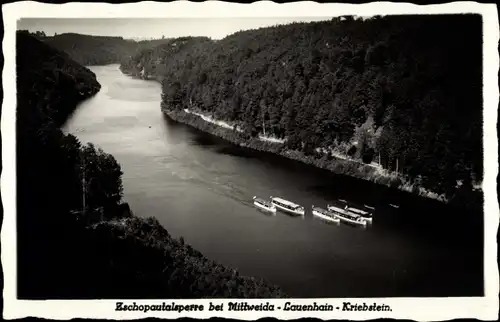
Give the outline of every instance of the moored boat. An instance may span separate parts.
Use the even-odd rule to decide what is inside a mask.
[[[366,222],[371,224],[373,221],[372,213],[368,211],[353,207],[348,207],[347,210],[352,213],[356,214],[362,217]]]
[[[366,222],[371,224],[373,220],[373,212],[376,208],[369,206],[365,205],[361,206],[355,205],[351,202],[347,202],[346,200],[340,199],[338,200],[344,205],[344,209],[345,209],[350,212],[355,214],[361,216]]]
[[[370,213],[367,212],[360,209],[349,207],[346,209],[350,212],[360,216],[361,217],[368,223],[372,224],[373,219]]]
[[[305,210],[304,207],[289,201],[282,198],[276,197],[271,196],[271,201],[274,206],[278,209],[293,215],[299,215],[303,216],[305,214]]]
[[[317,217],[329,222],[340,223],[340,219],[336,217],[334,213],[328,211],[328,210],[319,207],[315,207],[313,204],[312,209],[312,214]]]
[[[253,198],[255,206],[262,210],[274,213],[276,213],[276,207],[269,201],[263,199],[256,196],[253,197]]]
[[[365,226],[367,225],[367,221],[361,216],[355,213],[351,212],[347,210],[348,206],[346,204],[343,209],[341,205],[333,205],[327,204],[327,208],[329,211],[334,213],[337,218],[344,222],[356,225]]]

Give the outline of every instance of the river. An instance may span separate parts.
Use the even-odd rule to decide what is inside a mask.
[[[401,204],[399,210],[383,206],[382,197],[389,198],[384,189],[371,184],[330,175],[306,165],[261,153],[251,152],[166,118],[160,111],[161,87],[157,82],[136,79],[123,75],[117,65],[90,67],[103,87],[98,94],[82,103],[64,126],[65,131],[75,134],[83,143],[90,142],[115,156],[123,170],[124,198],[138,217],[155,216],[174,237],[184,236],[185,241],[211,259],[239,270],[241,274],[260,277],[280,286],[293,297],[481,296],[483,271],[480,225],[462,224],[433,203],[424,200],[407,202],[394,196],[391,202]],[[310,209],[311,204],[326,207],[328,201],[341,197],[378,204],[373,224],[365,229],[343,225],[330,225],[313,218]],[[263,197],[280,196],[306,206],[306,215],[302,218],[283,214],[267,215],[256,210],[251,202],[254,195]]]

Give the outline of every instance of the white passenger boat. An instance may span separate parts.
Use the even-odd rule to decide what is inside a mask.
[[[365,205],[361,206],[356,205],[343,199],[339,199],[339,202],[342,204],[343,208],[350,212],[360,216],[364,218],[366,222],[371,224],[373,220],[373,213],[375,209],[374,207]]]
[[[357,208],[352,207],[348,207],[347,210],[352,213],[353,213],[362,217],[366,222],[371,224],[373,220],[371,213],[368,212]]]
[[[373,212],[375,208],[374,207],[366,206],[367,205],[360,206],[356,206],[352,204],[348,203],[347,204],[348,208],[346,209],[350,212],[358,215],[364,218],[365,221],[370,224],[373,222]]]
[[[312,209],[312,214],[317,217],[329,222],[340,223],[340,219],[336,217],[334,213],[330,212],[329,211],[319,207],[315,207],[313,204]]]
[[[367,225],[367,221],[361,216],[352,212],[347,210],[348,206],[346,204],[342,209],[342,205],[329,205],[331,204],[327,205],[327,209],[331,212],[333,212],[337,218],[344,222],[356,225],[365,226]]]
[[[260,209],[266,211],[273,213],[276,213],[276,207],[269,201],[263,199],[256,196],[253,197],[254,203],[254,205]]]
[[[299,215],[303,216],[305,214],[305,210],[304,207],[294,203],[278,197],[272,197],[271,195],[271,201],[274,206],[278,209],[293,215]]]

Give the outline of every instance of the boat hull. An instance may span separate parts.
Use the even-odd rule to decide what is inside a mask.
[[[306,211],[297,211],[291,210],[281,206],[274,203],[273,204],[276,208],[276,209],[291,215],[298,216],[304,216],[305,212]]]
[[[340,219],[336,217],[333,217],[327,216],[321,213],[314,210],[312,212],[313,215],[326,221],[332,223],[340,223]]]
[[[337,218],[338,218],[343,222],[354,225],[359,226],[363,226],[364,228],[367,224],[368,223],[364,220],[356,221],[358,220],[352,220],[348,218],[341,216],[343,215],[338,215]]]
[[[368,215],[369,213],[365,211],[361,211],[363,212],[360,214],[360,210],[353,208],[348,207],[347,210],[346,208],[347,213],[352,214],[358,216],[367,222],[367,224],[372,224],[372,220],[374,218]]]
[[[345,210],[336,207],[332,207],[328,206],[328,210],[334,212],[336,217],[342,222],[354,225],[361,226],[365,227],[367,225],[367,221],[364,218],[360,217],[362,219],[358,220],[355,220],[348,218],[344,216],[343,215],[345,211]]]
[[[372,224],[373,220],[373,218],[368,218],[364,217],[364,219],[368,224]]]
[[[273,205],[275,207],[271,208],[266,207],[259,203],[258,202],[254,202],[254,205],[260,210],[265,211],[271,213],[276,213],[276,207]]]

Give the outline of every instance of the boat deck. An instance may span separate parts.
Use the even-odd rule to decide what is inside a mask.
[[[333,213],[323,208],[317,207],[312,207],[312,210],[322,214],[326,216],[332,216],[330,217],[336,216]]]
[[[345,208],[347,205],[347,211],[354,214],[359,215],[365,218],[371,218],[375,208],[370,206],[357,204],[353,202],[342,199],[338,199],[338,204],[343,206],[340,208]]]
[[[301,207],[301,206],[297,204],[279,197],[271,197],[272,201],[277,202],[275,203],[281,204],[285,206],[291,207],[292,209]]]
[[[273,204],[268,200],[263,199],[258,197],[256,197],[255,196],[254,201],[263,205],[267,207],[272,208],[273,206]]]

